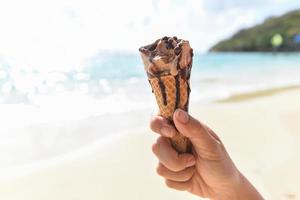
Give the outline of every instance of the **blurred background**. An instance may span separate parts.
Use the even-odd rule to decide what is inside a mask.
[[[126,0],[44,1],[30,0],[24,1],[13,0],[0,3],[0,199],[97,199],[150,199],[162,197],[166,199],[196,199],[192,196],[168,190],[155,174],[156,161],[150,150],[155,138],[148,131],[148,122],[156,104],[146,77],[138,51],[139,47],[164,36],[175,36],[189,40],[195,52],[192,77],[191,113],[203,120],[217,130],[233,157],[245,173],[267,197],[274,199],[300,199],[298,178],[294,174],[296,167],[300,165],[296,159],[299,149],[300,129],[297,121],[300,115],[299,101],[300,71],[300,46],[300,2],[296,0],[222,0],[163,0]],[[285,181],[284,188],[275,183],[279,179]],[[280,174],[289,169],[290,175]],[[250,134],[243,133],[246,128]],[[286,168],[291,164],[295,168]]]

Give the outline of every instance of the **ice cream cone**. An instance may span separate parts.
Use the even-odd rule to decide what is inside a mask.
[[[162,116],[168,120],[170,124],[174,125],[173,119],[173,115],[176,109],[179,108],[188,111],[188,107],[190,90],[189,82],[192,64],[193,52],[187,40],[180,40],[175,37],[171,38],[165,37],[164,38],[157,40],[152,44],[140,48],[141,55],[144,63],[149,82],[151,86],[157,102],[161,116]],[[179,133],[171,139],[172,146],[180,153],[191,152],[191,144],[188,139]]]

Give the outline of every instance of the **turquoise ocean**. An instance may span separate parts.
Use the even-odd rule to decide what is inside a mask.
[[[110,53],[103,53],[88,60],[83,67],[68,71],[56,70],[27,69],[20,66],[11,66],[2,61],[0,67],[0,168],[22,164],[70,152],[74,150],[88,145],[95,141],[102,140],[125,131],[129,132],[133,127],[144,127],[148,121],[150,115],[156,104],[153,96],[140,58],[138,54]],[[191,111],[194,105],[203,105],[238,94],[260,90],[289,86],[300,85],[300,53],[211,53],[209,54],[196,54],[194,58],[191,80]]]
[[[12,66],[2,63],[0,70],[0,104],[26,104],[40,106],[43,102],[44,98],[55,99],[64,93],[73,94],[81,94],[81,97],[86,96],[105,104],[105,100],[114,97],[117,99],[137,103],[143,103],[152,98],[149,87],[139,55],[134,54],[110,53],[105,53],[90,59],[82,68],[68,71],[40,71],[36,69],[28,69],[20,67],[16,69]],[[192,73],[192,100],[206,102],[228,97],[235,94],[276,87],[299,84],[300,78],[300,53],[212,53],[210,54],[196,54],[194,58]],[[117,111],[122,112],[119,106]]]

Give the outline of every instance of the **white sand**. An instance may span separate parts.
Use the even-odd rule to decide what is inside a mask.
[[[141,200],[166,199],[179,200],[200,199],[187,193],[174,191],[165,187],[162,179],[155,174],[156,160],[151,151],[151,146],[155,139],[155,135],[150,133],[147,126],[143,129],[134,131],[114,140],[113,142],[100,145],[95,145],[83,153],[75,153],[56,160],[42,163],[34,168],[41,168],[32,170],[32,166],[15,169],[19,172],[29,170],[26,174],[7,180],[0,176],[0,199],[7,200],[111,200],[127,199],[132,200]],[[236,164],[240,169],[257,187],[264,194],[266,199],[278,200],[285,199],[300,199],[300,158],[300,102],[300,90],[295,89],[270,96],[236,102],[230,102],[214,104],[207,106],[191,105],[192,114],[208,124],[219,134]]]

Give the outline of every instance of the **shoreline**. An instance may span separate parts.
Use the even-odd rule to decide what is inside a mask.
[[[280,86],[276,87],[272,87],[265,89],[259,89],[254,91],[244,92],[238,94],[234,94],[226,98],[221,99],[213,101],[216,103],[236,103],[241,102],[258,99],[261,98],[275,95],[286,92],[294,90],[300,89],[300,85],[296,84],[298,85]]]

